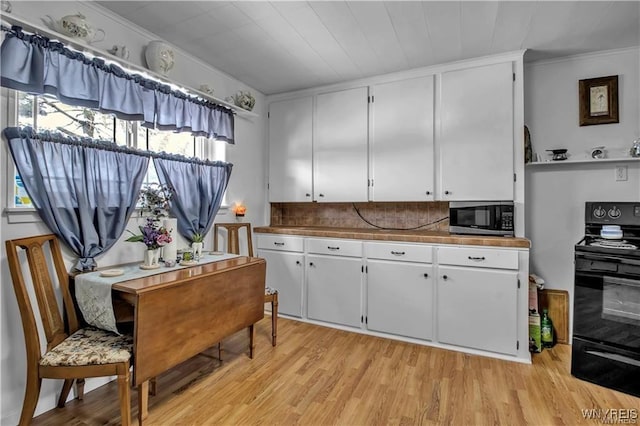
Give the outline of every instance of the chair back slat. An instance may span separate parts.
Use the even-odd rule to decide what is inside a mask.
[[[247,256],[253,257],[253,252],[251,227],[250,223],[218,223],[214,225],[214,250],[218,250],[218,234],[219,228],[227,229],[227,252],[240,255],[239,234],[239,230],[243,228],[246,229],[247,241]]]
[[[64,321],[58,306],[53,278],[48,263],[47,250],[50,255],[63,298],[70,327],[77,329],[77,320],[73,306],[69,307],[72,303],[68,285],[68,277],[60,251],[59,243],[53,234],[6,241],[8,261],[22,319],[28,351],[33,350],[41,355],[40,343],[37,337],[38,331],[33,309],[31,304],[22,266],[18,254],[19,249],[24,250],[31,275],[31,283],[36,299],[47,343],[47,350],[53,348],[68,336],[65,327]]]

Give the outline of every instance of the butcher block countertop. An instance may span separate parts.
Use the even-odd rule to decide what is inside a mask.
[[[254,228],[254,233],[278,234],[297,235],[311,237],[340,238],[351,239],[427,243],[442,244],[474,245],[515,248],[530,248],[530,242],[527,238],[504,237],[457,235],[439,231],[403,230],[370,229],[327,227],[299,226],[264,226]]]

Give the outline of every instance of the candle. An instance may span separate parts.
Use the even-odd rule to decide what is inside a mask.
[[[177,258],[177,218],[170,218],[168,219],[164,219],[163,225],[169,232],[171,236],[172,241],[163,247],[163,258],[166,262],[168,260],[176,262],[175,261]]]

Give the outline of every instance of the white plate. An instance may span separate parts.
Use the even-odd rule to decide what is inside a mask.
[[[139,267],[144,270],[151,270],[156,269],[160,267],[159,263],[153,265],[149,265],[141,264]]]
[[[125,272],[121,269],[108,269],[110,270],[105,270],[100,272],[100,276],[107,277],[113,277],[122,275]]]
[[[194,260],[190,260],[188,261],[182,261],[181,260],[180,265],[185,266],[193,266],[198,264],[198,262]]]

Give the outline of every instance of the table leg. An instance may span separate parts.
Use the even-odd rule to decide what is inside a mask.
[[[250,348],[249,355],[251,359],[253,359],[255,347],[255,329],[254,324],[253,324],[249,326]]]
[[[272,305],[272,346],[276,347],[277,331],[278,309],[278,293],[276,293],[273,300]]]
[[[139,426],[142,426],[143,422],[148,416],[148,405],[149,385],[149,381],[143,381],[138,387],[138,420]]]

